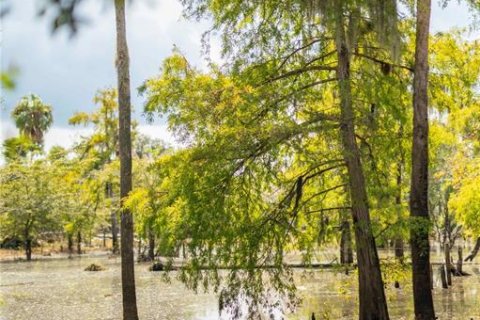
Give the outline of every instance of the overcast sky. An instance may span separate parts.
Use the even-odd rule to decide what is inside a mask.
[[[23,95],[30,93],[38,94],[45,102],[53,106],[54,114],[54,126],[46,136],[46,147],[56,144],[68,146],[81,134],[85,134],[89,130],[69,127],[67,123],[69,117],[76,111],[90,111],[94,109],[92,98],[96,90],[114,86],[116,81],[114,66],[115,25],[113,7],[105,5],[108,1],[87,1],[82,11],[89,17],[88,24],[84,25],[76,37],[70,40],[67,33],[51,34],[48,20],[36,18],[36,5],[40,0],[28,0],[16,1],[9,0],[16,3],[9,15],[2,20],[0,49],[2,70],[13,64],[21,71],[17,78],[17,88],[11,92],[2,92],[2,102],[0,120],[0,141],[16,134],[16,130],[9,118],[10,110]],[[205,65],[204,59],[201,55],[201,35],[208,27],[208,22],[202,23],[187,21],[181,17],[181,6],[177,0],[137,0],[128,8],[127,25],[131,60],[132,98],[136,112],[134,117],[141,120],[142,100],[136,93],[136,88],[146,79],[156,75],[163,59],[168,56],[175,44],[196,65]],[[436,6],[432,15],[432,31],[443,31],[453,27],[465,27],[472,22],[471,16],[466,7],[458,5],[456,1],[452,1],[447,10],[443,10]],[[174,142],[161,120],[152,125],[147,125],[141,121],[140,131],[152,136]],[[218,59],[218,46],[212,49],[213,60]]]

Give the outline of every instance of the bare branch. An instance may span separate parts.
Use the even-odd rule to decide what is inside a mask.
[[[383,65],[381,66],[387,65],[387,66],[399,68],[407,70],[411,72],[412,74],[414,71],[415,70],[411,67],[403,65],[387,62],[374,57],[369,56],[358,52],[354,52],[353,55],[370,60],[374,62]]]

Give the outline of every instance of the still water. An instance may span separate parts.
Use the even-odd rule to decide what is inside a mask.
[[[109,320],[121,319],[120,260],[98,257],[67,260],[57,260],[35,261],[30,263],[20,262],[0,263],[0,320]],[[141,320],[157,319],[172,320],[214,320],[219,319],[217,296],[211,293],[194,294],[172,276],[170,284],[163,281],[162,272],[148,272],[148,265],[142,264],[136,267],[137,297]],[[313,311],[317,319],[355,319],[357,306],[356,287],[356,275],[317,270],[311,271],[295,270],[299,293],[304,303],[294,313],[283,316],[277,314],[278,318],[309,320]],[[454,287],[447,290],[439,288],[439,280],[435,279],[434,299],[437,312],[440,320],[454,319],[459,320],[480,319],[480,278],[477,267],[473,265],[466,265],[465,270],[473,275],[469,277],[454,278]],[[388,284],[386,290],[391,318],[397,320],[411,320],[413,312],[411,290],[407,280],[403,280],[399,290]],[[105,266],[108,270],[99,272],[84,272],[84,268],[93,262]]]

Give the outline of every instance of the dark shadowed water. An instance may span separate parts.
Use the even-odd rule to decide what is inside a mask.
[[[0,263],[0,320],[66,320],[121,319],[120,260],[100,257],[68,260],[58,260]],[[151,319],[208,320],[219,319],[217,296],[213,294],[195,294],[187,289],[172,276],[171,284],[162,280],[162,273],[149,272],[146,265],[141,264],[136,267],[137,294],[141,320]],[[348,276],[330,271],[311,271],[295,270],[298,286],[303,303],[294,314],[284,315],[288,319],[310,319],[311,313],[315,312],[316,319],[355,319],[357,306],[356,287],[356,277],[354,273]],[[439,288],[439,282],[435,279],[434,299],[439,319],[480,320],[480,279],[477,268],[473,265],[467,265],[464,270],[474,275],[463,278],[454,278],[454,287],[447,290]],[[396,289],[391,285],[387,285],[387,295],[392,319],[413,319],[411,288],[406,279],[401,283],[401,289]],[[86,272],[82,270],[92,262],[105,266],[108,270],[100,272]],[[276,312],[277,318],[281,318],[280,312]]]

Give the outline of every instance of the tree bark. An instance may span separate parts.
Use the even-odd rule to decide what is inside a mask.
[[[112,253],[114,254],[118,254],[119,252],[118,233],[118,226],[117,215],[115,211],[112,211],[111,213],[111,217],[112,245]]]
[[[401,261],[403,261],[404,257],[404,241],[402,237],[401,236],[397,236],[394,241],[394,245],[395,257],[396,258]]]
[[[414,307],[416,320],[435,320],[435,315],[432,294],[430,287],[430,253],[429,236],[430,222],[428,204],[428,94],[428,43],[431,5],[431,0],[418,0],[416,14],[416,39],[413,94],[413,104],[414,110],[413,125],[412,167],[411,178],[410,205],[410,214],[412,218],[411,235],[412,265],[414,301]]]
[[[27,261],[31,261],[32,257],[32,240],[30,236],[30,233],[28,228],[26,228],[25,231],[25,251],[26,259]]]
[[[453,267],[451,263],[451,260],[450,247],[448,243],[445,245],[444,251],[445,249],[445,267],[447,271],[446,275],[447,281],[448,286],[452,286],[452,272]]]
[[[81,246],[82,238],[81,231],[78,231],[77,234],[77,254],[82,254]]]
[[[459,245],[458,248],[458,258],[456,266],[457,272],[459,276],[462,276],[463,274],[463,249],[461,245]]]
[[[117,215],[116,213],[113,209],[110,215],[111,224],[112,240],[112,253],[114,254],[118,254],[119,252],[118,237],[118,226]],[[106,198],[108,199],[112,199],[113,197],[113,187],[111,182],[107,182],[105,186],[105,190]]]
[[[397,209],[397,217],[399,220],[402,219],[401,212],[402,214],[402,178],[404,162],[404,155],[402,150],[400,150],[400,154],[401,158],[397,165],[397,176],[396,180],[397,188],[397,192],[395,198],[395,202]],[[404,243],[402,235],[397,235],[394,241],[394,246],[395,256],[398,260],[403,261],[404,257]],[[399,132],[399,138],[402,139],[403,137],[403,128],[401,125]]]
[[[73,235],[70,233],[68,233],[67,236],[68,245],[68,249],[69,255],[72,255],[73,253],[73,244],[74,246]]]
[[[445,215],[444,234],[444,252],[445,264],[447,272],[446,277],[448,286],[452,285],[452,272],[453,267],[451,263],[451,246],[454,245],[450,243],[451,234],[450,223],[450,219],[448,209],[448,196],[445,203],[444,211]]]
[[[131,133],[131,112],[130,89],[129,58],[126,34],[125,0],[115,0],[116,33],[117,55],[116,60],[118,91],[119,117],[119,145],[120,167],[121,231],[121,263],[123,307],[123,320],[138,320],[138,314],[136,300],[134,269],[133,232],[133,218],[129,209],[124,207],[124,200],[128,195],[132,188],[132,166]]]
[[[439,268],[440,275],[441,279],[442,287],[443,289],[447,289],[448,287],[447,278],[446,276],[449,271],[448,271],[444,265],[441,265]]]
[[[155,235],[151,227],[150,226],[148,233],[148,255],[149,259],[154,260],[155,256]]]
[[[351,229],[350,222],[344,212],[341,212],[341,218],[342,220],[341,225],[341,229],[340,252],[340,264],[353,264],[353,251],[352,246]]]
[[[106,246],[106,231],[107,230],[103,229],[103,248],[107,247]]]
[[[343,153],[348,172],[353,222],[356,245],[359,279],[359,302],[360,306],[359,315],[359,320],[385,320],[389,318],[377,250],[371,226],[364,175],[360,159],[360,154],[355,136],[354,117],[351,92],[350,75],[350,55],[346,41],[343,12],[341,5],[337,15],[336,46],[337,58],[338,62],[337,73],[340,91],[341,123],[340,127],[342,139]]]

